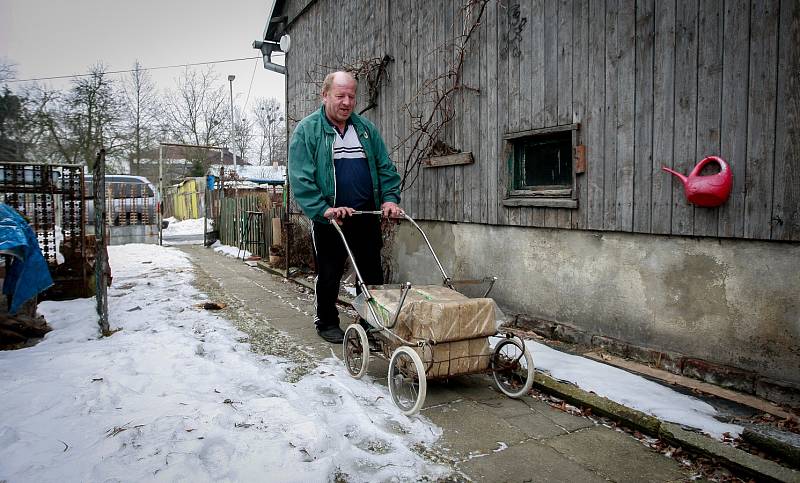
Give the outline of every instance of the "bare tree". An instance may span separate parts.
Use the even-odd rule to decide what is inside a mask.
[[[159,98],[153,81],[148,72],[144,70],[140,62],[136,60],[123,88],[125,99],[125,124],[130,137],[129,144],[129,152],[133,162],[132,173],[140,174],[142,150],[152,146],[156,139],[156,124],[158,120]]]
[[[187,68],[176,80],[176,86],[174,90],[167,93],[164,109],[168,124],[168,128],[174,139],[186,144],[205,145],[218,145],[224,142],[228,124],[228,113],[224,88],[214,70],[211,67],[201,70]],[[187,161],[192,165],[185,168],[193,174],[200,175],[204,174],[208,166],[206,149],[189,149],[187,153]]]
[[[247,118],[245,114],[241,109],[237,107],[234,113],[234,119],[233,140],[232,144],[242,160],[245,160],[252,144],[253,138],[254,124],[252,120]]]
[[[16,78],[16,64],[12,63],[12,62],[5,58],[0,58],[0,83],[4,83],[8,81]]]
[[[76,157],[76,147],[74,142],[71,138],[65,122],[68,116],[63,93],[39,84],[32,84],[25,89],[25,103],[30,126],[27,132],[30,137],[26,144],[29,158],[39,161],[66,162],[73,163]]]
[[[272,165],[274,161],[280,163],[285,160],[286,144],[285,119],[282,106],[276,98],[258,98],[252,110],[255,120],[258,151],[258,165]]]
[[[94,166],[95,154],[104,147],[109,158],[120,153],[125,137],[121,126],[122,112],[122,102],[112,80],[105,75],[105,67],[101,62],[91,67],[89,76],[74,79],[65,100],[67,111],[65,122],[76,148],[72,162],[85,162],[90,169]]]
[[[87,77],[74,78],[68,91],[63,92],[36,84],[29,85],[19,94],[20,104],[19,108],[20,116],[16,129],[16,138],[25,158],[43,162],[86,163],[91,169],[98,149],[105,148],[110,157],[121,154],[125,138],[121,123],[121,100],[113,82],[105,75],[105,67],[101,64],[95,64]]]

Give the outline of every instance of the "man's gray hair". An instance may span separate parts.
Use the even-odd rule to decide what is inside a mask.
[[[346,71],[334,71],[336,72],[329,73],[324,79],[322,86],[322,95],[326,94],[331,88],[335,78],[337,74],[344,74],[350,77],[357,85],[357,81],[354,76],[350,72]]]

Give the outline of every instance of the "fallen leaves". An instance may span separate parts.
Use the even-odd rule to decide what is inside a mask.
[[[205,302],[198,304],[195,305],[196,307],[201,308],[207,310],[219,310],[223,309],[227,307],[227,304],[223,303],[213,302],[208,301],[210,302]]]

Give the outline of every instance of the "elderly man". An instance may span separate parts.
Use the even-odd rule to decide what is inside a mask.
[[[355,261],[364,280],[369,285],[383,283],[380,252],[382,244],[379,216],[371,215],[353,215],[354,211],[368,211],[380,209],[384,217],[398,217],[403,213],[400,207],[400,178],[388,154],[384,143],[377,129],[369,120],[355,113],[357,81],[348,72],[335,72],[327,75],[323,83],[321,108],[303,119],[294,130],[289,147],[289,178],[295,199],[303,211],[313,222],[312,233],[317,271],[315,286],[316,306],[315,325],[319,336],[330,343],[342,343],[343,332],[340,326],[336,301],[347,255],[344,245],[331,223],[339,224],[355,257]]]

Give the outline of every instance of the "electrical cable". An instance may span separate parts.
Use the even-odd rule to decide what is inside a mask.
[[[248,90],[247,97],[246,95],[246,100],[242,109],[242,113],[246,112],[246,108],[248,104],[251,91],[253,83],[254,77],[258,64],[258,59],[254,64],[253,70],[251,75],[250,84]]]
[[[161,70],[165,69],[203,65],[243,61],[257,59],[261,59],[263,56],[255,56],[253,57],[231,59],[226,59],[213,61],[190,63],[165,66],[151,67],[141,67],[139,71]],[[79,74],[55,76],[34,78],[8,80],[4,82],[11,83],[28,82],[48,80],[68,79],[75,78],[92,76],[92,73],[87,73],[85,74]],[[120,74],[133,72],[135,69],[125,69],[127,70],[106,71],[101,74]]]

